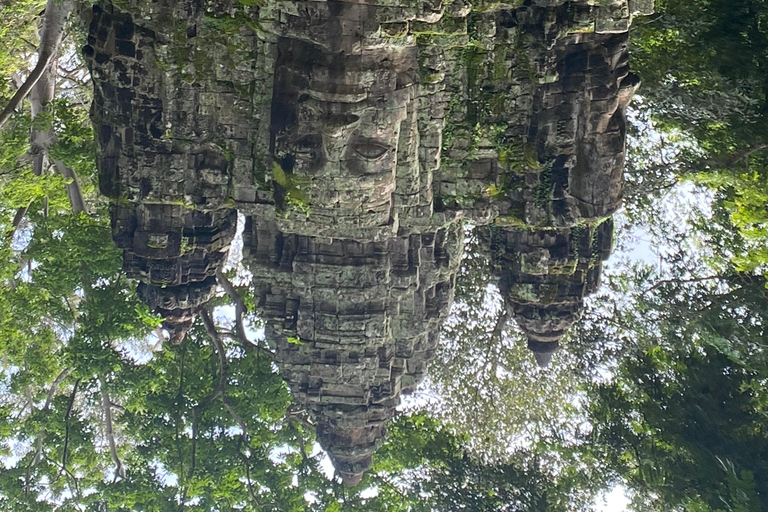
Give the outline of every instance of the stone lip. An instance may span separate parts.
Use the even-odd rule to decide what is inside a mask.
[[[161,287],[140,282],[137,288],[137,296],[164,319],[162,327],[169,332],[169,341],[173,344],[180,344],[184,339],[187,333],[194,323],[197,309],[210,301],[214,296],[217,283],[215,277],[210,277],[201,282],[196,282],[181,286],[171,287]]]
[[[552,360],[553,355],[559,348],[559,341],[546,341],[534,339],[529,335],[527,344],[527,348],[533,352],[538,366],[543,368],[549,366]]]

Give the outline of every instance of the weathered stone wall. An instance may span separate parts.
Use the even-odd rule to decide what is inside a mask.
[[[175,342],[182,339],[196,312],[215,293],[215,271],[222,265],[235,230],[236,210],[246,214],[244,250],[269,342],[277,348],[277,362],[296,399],[318,424],[318,438],[347,484],[357,482],[368,467],[402,393],[418,384],[438,342],[440,325],[449,310],[463,245],[462,218],[491,227],[489,247],[501,292],[541,365],[548,363],[561,338],[581,314],[584,298],[598,287],[602,262],[610,254],[613,225],[609,217],[621,205],[626,106],[638,82],[627,69],[627,30],[633,16],[650,12],[651,0],[539,0],[472,7],[462,1],[443,3],[285,1],[250,7],[230,0],[98,2],[94,9],[86,54],[94,81],[93,120],[96,126],[101,191],[112,200],[113,237],[123,250],[127,275],[140,280],[139,296],[164,317]]]

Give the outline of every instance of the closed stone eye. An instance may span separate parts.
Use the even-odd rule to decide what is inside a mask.
[[[307,135],[297,140],[294,144],[294,151],[299,154],[309,154],[315,151],[320,147],[322,143],[320,135]]]
[[[352,148],[355,152],[357,154],[363,158],[370,160],[376,160],[385,154],[390,148],[390,146],[374,140],[364,139],[352,143]]]

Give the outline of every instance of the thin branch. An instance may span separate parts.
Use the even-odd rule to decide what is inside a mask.
[[[717,275],[715,276],[698,277],[696,278],[680,279],[676,278],[672,279],[665,279],[657,282],[653,285],[647,289],[643,290],[642,294],[647,294],[653,291],[666,284],[678,284],[699,282],[723,279],[727,276]]]
[[[118,476],[125,479],[125,469],[119,457],[115,440],[113,428],[112,413],[112,404],[106,387],[106,383],[102,377],[99,377],[102,399],[102,406],[104,410],[106,431],[105,432],[108,442],[112,459],[116,466],[115,471],[115,480]]]
[[[31,387],[29,385],[26,387],[25,394],[27,402],[25,403],[24,408],[22,411],[22,415],[27,406],[29,406],[30,410],[30,414],[34,413],[34,402],[31,391]]]
[[[47,395],[46,401],[42,410],[44,411],[48,410],[48,409],[57,389],[60,384],[69,374],[72,370],[72,368],[65,368],[56,378],[52,384]]]
[[[248,339],[244,340],[239,336],[237,334],[230,331],[223,331],[223,330],[219,332],[220,336],[229,338],[235,341],[239,342],[247,349],[253,349],[266,354],[272,357],[276,356],[275,355],[274,351],[268,349]]]
[[[237,422],[241,429],[243,435],[247,435],[247,426],[245,422],[240,415],[236,412],[227,399],[226,395],[222,395],[222,401],[225,408],[229,413],[232,418]]]
[[[27,45],[28,45],[31,50],[37,50],[37,46],[35,44],[24,37],[19,36],[19,39]]]
[[[179,480],[179,486],[182,490],[181,505],[181,510],[185,510],[186,497],[188,490],[185,484],[184,463],[183,450],[180,442],[179,429],[179,424],[181,420],[179,410],[181,406],[183,398],[184,374],[184,367],[186,349],[182,348],[180,359],[179,380],[179,386],[175,402],[174,419],[175,440],[179,463],[179,470],[178,474]]]
[[[755,153],[768,148],[768,144],[763,143],[752,146],[740,152],[725,160],[715,159],[708,159],[702,162],[705,165],[721,165],[725,167],[729,167],[750,156]]]
[[[196,450],[197,440],[199,425],[199,419],[200,413],[199,406],[193,408],[193,421],[192,428],[191,447],[190,466],[188,474],[188,479],[191,479],[194,474],[196,466]]]
[[[61,473],[66,473],[69,478],[71,478],[74,484],[76,493],[78,496],[80,495],[79,490],[79,486],[78,482],[77,477],[70,472],[66,467],[60,466],[60,462],[56,461],[52,459],[47,456],[44,456],[47,461],[53,465],[59,467],[59,476],[58,474],[57,479],[60,477]]]
[[[257,506],[261,507],[261,504],[253,488],[252,481],[250,473],[250,465],[247,457],[243,454],[241,450],[241,446],[244,440],[244,436],[241,436],[238,441],[238,445],[237,449],[239,457],[243,463],[245,467],[246,471],[246,480],[247,488],[252,499]]]
[[[65,368],[56,378],[52,384],[48,392],[45,403],[41,411],[45,412],[48,410],[59,385],[68,375],[72,369],[70,368]],[[43,443],[46,432],[45,426],[39,430],[36,439],[36,454],[32,463],[32,467],[36,467],[39,463],[43,454]],[[30,404],[33,410],[34,410],[34,406]]]

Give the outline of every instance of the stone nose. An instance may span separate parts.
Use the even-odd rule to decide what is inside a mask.
[[[322,125],[322,134],[334,137],[338,137],[351,132],[359,123],[359,116],[352,114],[331,114],[324,119]]]
[[[349,142],[351,136],[359,124],[360,120],[359,116],[351,114],[335,114],[329,116],[323,120],[321,131],[323,140],[323,144],[328,161],[333,162],[337,162],[341,160]]]

